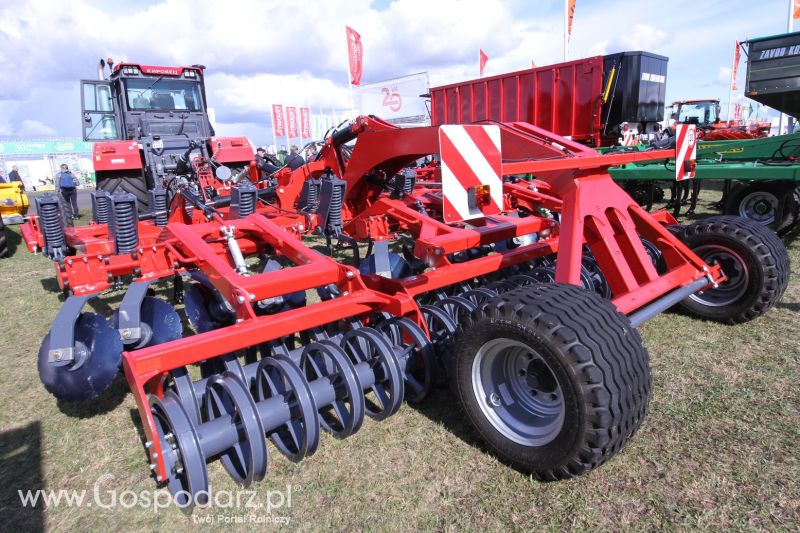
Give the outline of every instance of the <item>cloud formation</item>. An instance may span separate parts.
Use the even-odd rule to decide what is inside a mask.
[[[220,133],[250,135],[258,144],[269,140],[269,104],[308,105],[315,111],[348,108],[344,25],[352,26],[361,34],[365,49],[363,81],[367,83],[414,72],[428,71],[432,86],[477,76],[477,49],[482,48],[491,56],[485,72],[490,75],[561,60],[563,21],[563,1],[487,0],[346,0],[266,2],[262,0],[152,0],[142,3],[113,0],[88,0],[11,2],[0,0],[0,72],[5,73],[0,88],[0,136],[78,135],[80,130],[78,79],[96,77],[96,61],[102,56],[160,65],[206,64],[209,102],[216,110]],[[571,58],[628,50],[645,50],[670,56],[668,99],[696,97],[696,80],[713,81],[716,92],[728,94],[717,74],[718,65],[728,63],[734,39],[781,32],[784,0],[765,0],[757,5],[741,0],[679,1],[668,3],[645,0],[639,2],[578,0],[570,52]]]

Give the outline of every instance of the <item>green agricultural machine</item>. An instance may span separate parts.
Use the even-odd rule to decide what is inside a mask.
[[[800,133],[765,138],[715,141],[700,141],[698,145],[696,175],[688,215],[694,211],[701,183],[709,181],[721,181],[723,194],[718,206],[724,213],[749,218],[768,226],[779,233],[785,233],[800,222]],[[747,47],[747,77],[745,96],[798,119],[800,115],[800,31],[776,36],[753,39],[744,43]],[[642,204],[649,208],[664,196],[659,183],[675,182],[674,162],[648,162],[629,164],[610,170],[612,177],[619,182]],[[677,216],[681,209],[680,184],[673,184],[673,195],[668,205]]]

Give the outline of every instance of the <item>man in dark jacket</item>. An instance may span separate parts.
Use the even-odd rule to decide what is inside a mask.
[[[56,183],[67,208],[67,214],[70,220],[80,217],[77,201],[77,188],[78,182],[74,175],[69,170],[67,164],[61,164],[61,170],[56,177]]]
[[[20,182],[22,187],[22,191],[25,192],[25,186],[23,181],[18,171],[18,167],[16,166],[12,166],[12,170],[9,174],[9,183]]]
[[[293,171],[299,168],[305,164],[305,160],[303,158],[299,153],[299,148],[295,145],[290,146],[290,152],[286,159],[285,164],[287,166]]]
[[[272,163],[268,157],[266,151],[263,147],[259,147],[256,152],[255,159],[257,167],[260,172],[260,179],[264,179],[280,169],[279,167]]]

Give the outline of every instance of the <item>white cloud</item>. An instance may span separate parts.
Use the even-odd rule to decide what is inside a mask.
[[[716,82],[721,83],[729,83],[731,76],[731,67],[719,67],[718,73],[716,77]]]
[[[20,137],[27,137],[50,136],[56,135],[57,131],[43,122],[36,120],[27,119],[22,121],[21,125],[17,130],[15,134]]]
[[[653,51],[661,47],[669,45],[674,38],[673,34],[646,24],[635,24],[632,29],[628,30],[623,29],[620,33],[609,39],[598,42],[592,45],[589,49],[590,55],[602,55],[626,51],[637,50]]]

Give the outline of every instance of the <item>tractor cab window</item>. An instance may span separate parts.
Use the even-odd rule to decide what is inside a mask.
[[[81,82],[82,88],[83,140],[90,141],[115,140],[119,138],[111,88],[109,82],[102,81],[85,80]]]
[[[163,78],[148,78],[140,79],[130,78],[125,80],[127,101],[129,110],[136,111],[156,110],[161,111],[202,111],[202,105],[200,97],[199,84],[196,82],[184,80],[169,79]]]
[[[715,123],[718,117],[717,108],[715,102],[697,102],[693,103],[685,103],[681,105],[678,120],[679,123],[690,124],[695,124],[706,125]]]

